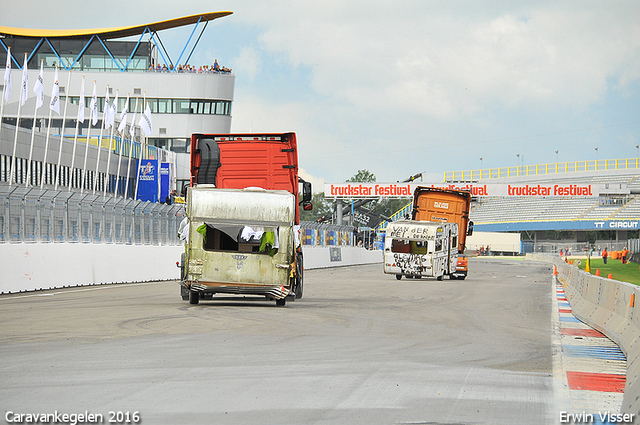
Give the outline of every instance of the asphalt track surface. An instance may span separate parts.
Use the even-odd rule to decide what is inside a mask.
[[[537,424],[557,424],[560,409],[554,389],[554,364],[551,266],[528,261],[472,259],[467,280],[401,279],[383,274],[381,264],[306,271],[304,298],[277,308],[274,302],[221,299],[193,305],[181,300],[176,281],[96,286],[0,296],[0,408],[5,423],[8,413],[102,414],[104,424],[121,411],[121,424],[136,411],[142,424]]]

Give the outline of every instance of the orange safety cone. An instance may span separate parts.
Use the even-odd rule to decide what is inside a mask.
[[[599,269],[600,268],[596,269],[595,276],[600,276],[600,271]]]
[[[608,279],[612,279],[612,274],[610,273],[609,272]]]
[[[558,275],[557,266],[554,266],[553,276],[554,275]]]

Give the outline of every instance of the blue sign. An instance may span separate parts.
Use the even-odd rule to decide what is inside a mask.
[[[138,175],[137,180],[138,184],[137,195],[137,199],[144,201],[158,202],[158,160],[154,159],[143,159],[139,167],[137,167],[138,171]]]
[[[169,195],[170,181],[170,163],[160,163],[160,199],[162,203]]]

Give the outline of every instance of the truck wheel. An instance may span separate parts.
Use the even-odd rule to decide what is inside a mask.
[[[397,280],[401,280],[402,276],[403,275],[398,274],[396,275],[395,276]]]
[[[437,276],[437,280],[440,281],[444,280],[443,279],[443,276]]]
[[[286,304],[286,298],[281,298],[283,299],[276,299],[276,306],[281,307],[285,306]]]
[[[193,305],[197,305],[199,303],[199,299],[200,297],[198,292],[194,291],[190,291],[189,294],[189,303]]]
[[[302,255],[297,255],[297,266],[295,282],[294,290],[295,294],[295,299],[300,299],[303,295],[303,274],[304,270],[303,263],[303,259]]]
[[[467,277],[465,276],[459,276],[458,279],[463,280]]]

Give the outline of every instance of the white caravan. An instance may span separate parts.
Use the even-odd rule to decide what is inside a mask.
[[[458,237],[458,223],[445,223],[405,220],[398,220],[387,225],[384,247],[384,273],[389,274],[395,274],[399,281],[403,276],[411,278],[435,277],[440,281],[444,275],[451,275],[456,272]]]

